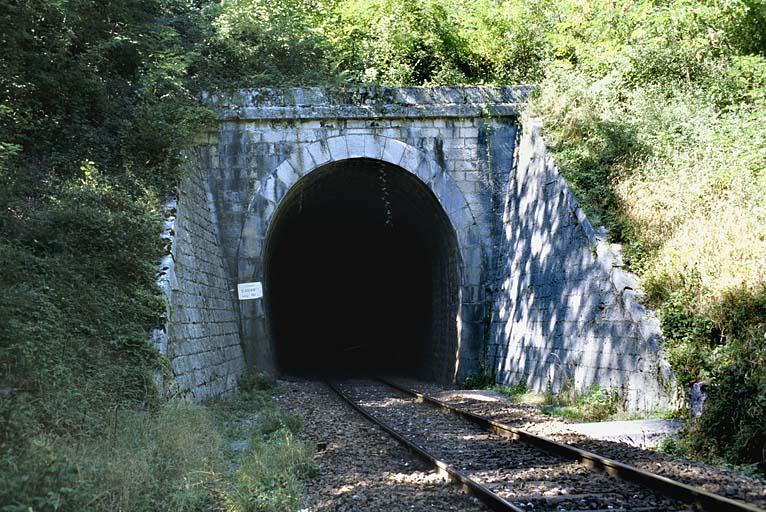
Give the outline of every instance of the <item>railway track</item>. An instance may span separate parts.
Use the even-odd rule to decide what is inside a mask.
[[[491,509],[514,512],[579,510],[602,511],[630,510],[637,511],[682,511],[693,510],[765,512],[756,507],[639,470],[613,460],[516,429],[456,408],[398,384],[381,381],[358,380],[330,383],[330,387],[355,409],[389,433],[416,454],[480,499]]]

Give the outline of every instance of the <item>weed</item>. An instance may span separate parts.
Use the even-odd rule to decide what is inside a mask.
[[[540,406],[543,413],[569,420],[586,422],[595,421],[603,421],[611,418],[618,413],[620,404],[620,396],[616,389],[602,387],[595,384],[571,403],[561,402],[552,397],[548,401],[553,403]]]
[[[233,480],[233,487],[227,497],[227,501],[236,510],[244,512],[288,512],[296,510],[301,501],[303,486],[303,480],[312,470],[310,459],[313,453],[308,445],[300,441],[287,429],[282,428],[265,438],[261,437],[255,438],[247,452],[243,455]]]
[[[489,364],[484,359],[480,364],[479,372],[477,374],[466,377],[462,386],[467,389],[485,389],[491,387],[495,382],[495,376],[494,371]]]
[[[512,402],[528,402],[535,394],[530,392],[526,385],[522,383],[519,383],[507,386],[495,385],[488,387],[493,391],[500,393],[508,397]]]
[[[274,379],[265,373],[263,372],[256,372],[254,373],[248,373],[239,380],[238,385],[238,389],[243,392],[256,391],[268,391],[274,388]]]

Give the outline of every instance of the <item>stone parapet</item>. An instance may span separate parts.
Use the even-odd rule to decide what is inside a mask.
[[[219,112],[219,120],[261,120],[310,119],[442,118],[490,116],[515,116],[534,87],[530,85],[498,87],[481,86],[467,87],[364,87],[340,89],[312,88],[294,88],[274,89],[266,88],[238,90],[228,94],[213,94],[203,93],[202,98],[207,104]]]

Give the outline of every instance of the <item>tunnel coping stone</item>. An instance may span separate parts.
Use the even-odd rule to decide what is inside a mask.
[[[201,93],[201,99],[212,108],[218,110],[220,121],[244,121],[298,119],[354,119],[455,118],[476,117],[485,115],[510,117],[518,115],[529,94],[535,89],[534,85],[493,87],[487,86],[410,88],[392,87],[362,87],[339,89],[299,88],[274,89],[270,88],[248,89],[212,94],[207,92]]]

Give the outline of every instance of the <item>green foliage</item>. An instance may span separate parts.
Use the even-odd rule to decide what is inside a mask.
[[[497,2],[484,0],[476,2],[463,2],[459,8],[461,13],[459,30],[463,38],[468,42],[475,69],[473,80],[484,83],[514,84],[538,82],[545,76],[545,69],[552,56],[552,47],[549,41],[555,31],[555,22],[560,8],[555,1],[545,0],[531,0],[523,2]]]
[[[177,173],[178,153],[176,144],[188,134],[198,119],[187,111],[197,109],[191,94],[179,79],[185,72],[183,50],[177,43],[178,33],[164,21],[175,16],[173,6],[158,0],[138,0],[117,5],[104,1],[81,2],[29,2],[18,5],[3,3],[0,9],[6,50],[0,64],[0,110],[6,121],[0,131],[0,140],[6,144],[14,144],[23,149],[17,165],[5,165],[19,193],[33,193],[35,197],[42,197],[63,180],[77,176],[82,161],[91,160],[111,178],[138,190],[144,189],[137,177],[158,174]],[[164,138],[154,138],[162,124],[173,126],[162,131]]]
[[[525,396],[529,394],[529,390],[524,383],[518,383],[513,385],[507,386],[503,386],[495,385],[490,387],[491,391],[495,391],[507,396],[511,401],[516,402],[522,401]]]
[[[13,512],[69,510],[82,510],[93,497],[92,490],[92,483],[80,477],[92,474],[78,465],[60,457],[45,439],[40,439],[22,448],[17,447],[13,454],[4,454],[0,459],[0,501],[3,512]]]
[[[158,323],[163,307],[154,283],[154,263],[159,255],[157,197],[172,187],[180,173],[179,149],[205,115],[178,77],[185,73],[174,29],[161,20],[174,14],[172,6],[151,0],[114,4],[106,2],[31,2],[1,5],[5,51],[0,62],[0,148],[0,180],[5,186],[0,194],[0,279],[5,292],[0,299],[0,361],[5,399],[17,410],[22,402],[30,404],[29,429],[43,428],[52,433],[97,433],[110,407],[152,403],[155,395],[151,374],[158,368],[158,355],[148,342],[150,329]]]
[[[274,378],[263,372],[257,372],[255,373],[249,373],[241,378],[238,383],[238,389],[245,392],[254,391],[268,391],[274,388]]]
[[[118,498],[104,479],[113,478],[131,486],[130,465],[119,471],[99,454],[124,455],[99,444],[106,437],[116,443],[131,433],[114,426],[116,419],[138,427],[143,422],[130,416],[158,407],[153,375],[160,367],[160,357],[149,341],[150,330],[159,323],[164,308],[154,281],[155,264],[160,252],[158,198],[174,187],[180,175],[180,152],[208,116],[186,83],[188,60],[180,33],[174,28],[182,3],[147,0],[115,3],[97,0],[84,2],[0,2],[0,20],[4,49],[0,62],[0,288],[0,407],[3,423],[0,435],[1,502],[9,510],[92,510],[102,498],[116,505],[124,498],[152,500],[151,486]],[[136,447],[139,464],[167,454]],[[94,454],[71,451],[97,445]],[[151,470],[161,474],[169,467],[158,468],[155,461]],[[164,423],[165,409],[155,421]],[[149,486],[149,477],[135,484]]]
[[[544,405],[541,408],[543,413],[569,420],[579,422],[585,422],[604,421],[609,419],[618,413],[621,403],[620,395],[616,389],[606,388],[595,385],[579,396],[570,404],[563,404],[559,402],[554,404]]]
[[[460,36],[454,13],[449,10],[444,2],[430,1],[401,2],[396,0],[373,1],[369,0],[354,0],[339,4],[335,21],[339,26],[331,31],[333,44],[340,49],[340,66],[350,74],[349,78],[353,81],[392,84],[460,83],[469,80],[475,72],[467,42]]]
[[[608,389],[595,386],[579,398],[576,405],[580,408],[582,416],[590,421],[601,421],[606,419],[617,413],[620,403],[620,396],[616,389]]]
[[[714,385],[709,388],[709,395],[705,412],[693,426],[688,437],[688,443],[692,453],[714,460],[719,458],[734,464],[754,465],[764,472],[763,456],[766,445],[766,434],[763,428],[763,419],[766,412],[766,398],[763,392],[762,376],[751,374],[748,362],[740,360],[716,369]],[[762,342],[756,355],[763,364],[765,351]],[[713,431],[716,435],[710,436]]]
[[[228,440],[248,439],[247,448],[238,458],[236,467],[222,494],[228,510],[247,512],[291,512],[300,509],[305,480],[314,470],[311,460],[313,451],[309,445],[297,439],[296,435],[302,428],[300,418],[281,413],[265,391],[254,390],[241,392],[229,399],[209,405],[225,423]]]
[[[763,426],[763,419],[766,414],[766,304],[766,286],[755,289],[744,287],[728,291],[711,311],[726,343],[719,346],[709,372],[708,398],[705,411],[690,431],[687,442],[693,453],[739,465],[752,465],[762,471],[766,470],[764,455],[766,451],[766,432]]]
[[[150,257],[157,252],[158,219],[151,207],[108,189],[83,186],[64,190],[59,199],[31,212],[14,243],[0,243],[0,281],[5,292],[0,298],[0,359],[3,369],[3,386],[11,390],[4,399],[14,403],[29,402],[35,404],[37,420],[45,424],[51,432],[97,431],[105,413],[116,403],[141,405],[153,400],[152,371],[158,368],[158,355],[147,339],[150,328],[156,324],[161,302],[154,290],[154,271]]]
[[[103,437],[74,440],[70,438],[35,437],[20,451],[0,458],[0,503],[4,512],[35,510],[151,511],[156,510],[192,511],[213,510],[257,511],[262,510],[294,511],[298,509],[304,479],[311,469],[309,447],[295,438],[297,428],[296,420],[279,412],[268,394],[259,392],[236,395],[208,408],[178,400],[165,403],[154,413],[114,409]],[[227,444],[244,438],[250,441],[242,454],[228,450]]]
[[[212,487],[216,469],[222,465],[221,455],[223,440],[211,415],[203,408],[179,401],[172,401],[163,405],[156,415],[128,411],[113,418],[111,438],[104,443],[87,446],[70,456],[85,466],[95,468],[92,478],[95,494],[91,506],[104,510],[152,510],[158,508],[177,510],[191,509],[200,510],[206,504],[213,503],[213,497],[205,487]]]
[[[638,120],[624,115],[617,106],[608,116],[599,112],[605,104],[614,106],[616,102],[613,91],[604,91],[597,88],[588,76],[577,73],[570,64],[551,65],[548,71],[547,87],[542,91],[537,106],[549,121],[552,148],[556,155],[558,165],[565,171],[570,185],[593,221],[609,226],[615,240],[621,240],[624,227],[619,216],[620,200],[614,187],[629,171],[634,164],[650,154],[650,148],[638,135]]]
[[[489,388],[495,384],[495,375],[492,367],[483,360],[480,363],[480,367],[477,374],[468,376],[464,379],[463,387],[467,389],[484,389]]]
[[[155,414],[115,409],[104,436],[75,442],[69,438],[36,437],[30,441],[23,452],[3,457],[2,464],[13,466],[3,468],[5,481],[0,498],[4,511],[49,510],[154,510],[158,508],[177,510],[201,510],[214,498],[205,488],[212,485],[215,476],[214,469],[221,465],[222,438],[209,413],[200,407],[181,402],[168,402]],[[205,491],[193,493],[183,489],[190,486]],[[180,506],[182,502],[187,504],[197,501],[197,507]]]
[[[763,412],[757,398],[766,394],[762,341],[765,329],[759,316],[765,279],[763,257],[766,252],[766,182],[764,178],[766,139],[764,8],[763,2],[668,2],[645,1],[619,4],[595,0],[583,3],[557,2],[562,16],[557,33],[549,39],[553,56],[534,109],[545,118],[547,133],[562,171],[590,216],[608,227],[613,241],[622,243],[629,268],[641,274],[648,303],[658,310],[666,340],[665,349],[681,385],[704,379],[711,391],[707,409],[685,442],[694,455],[740,463],[764,463],[764,426],[744,411]],[[739,394],[745,388],[753,399]]]
[[[276,2],[265,0],[234,0],[225,2],[210,2],[203,8],[203,29],[208,31],[201,57],[194,64],[194,69],[203,84],[227,88],[243,86],[288,85],[331,83],[336,79],[337,71],[333,66],[333,50],[322,26],[322,21],[328,14],[327,2],[317,2],[306,0],[283,0]]]
[[[289,512],[298,510],[302,500],[303,480],[313,470],[310,461],[312,453],[308,445],[300,441],[287,429],[279,429],[266,438],[255,439],[234,476],[234,489],[230,498],[234,509],[246,512]]]
[[[671,364],[679,381],[686,388],[697,380],[709,378],[711,370],[714,366],[715,348],[721,344],[721,337],[714,321],[706,314],[702,303],[701,278],[696,272],[689,275],[680,275],[677,282],[668,282],[668,276],[652,276],[650,292],[656,295],[666,293],[657,312],[661,321],[662,330],[665,335],[668,360]]]
[[[293,416],[287,416],[276,410],[267,410],[259,419],[259,425],[255,432],[262,436],[269,436],[279,431],[287,431],[293,434],[299,432],[302,428],[302,424],[299,417]]]
[[[658,452],[681,457],[687,456],[689,452],[688,448],[685,444],[683,439],[672,436],[669,436],[662,439],[657,449]]]
[[[333,3],[322,27],[332,45],[331,57],[345,80],[354,83],[401,85],[447,85],[451,84],[529,82],[542,78],[545,62],[551,50],[545,39],[553,28],[555,2],[544,0],[517,2],[422,0],[403,2],[396,0],[350,0]]]

